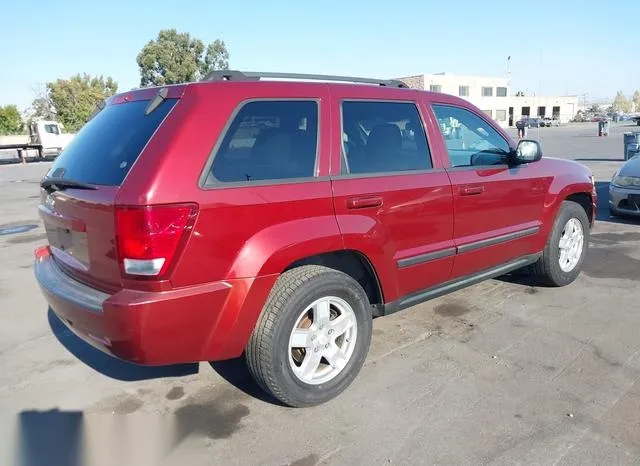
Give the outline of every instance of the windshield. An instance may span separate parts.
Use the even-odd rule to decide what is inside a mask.
[[[177,99],[168,99],[148,115],[144,113],[150,101],[142,100],[120,104],[108,105],[86,124],[72,140],[53,164],[48,175],[90,184],[117,186],[121,184],[150,138],[177,101]]]

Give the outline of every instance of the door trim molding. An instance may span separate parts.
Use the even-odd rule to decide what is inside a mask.
[[[468,243],[457,246],[457,252],[458,254],[475,250],[482,248],[491,246],[514,240],[533,235],[539,232],[541,227],[537,226],[505,234]]]
[[[429,300],[452,292],[484,281],[488,279],[497,277],[534,263],[541,257],[542,252],[525,256],[460,278],[454,279],[427,289],[418,291],[401,297],[394,301],[381,305],[377,305],[374,309],[375,315],[386,315],[394,313]]]
[[[404,268],[447,257],[454,256],[457,251],[456,247],[449,247],[447,248],[427,253],[420,254],[397,260],[397,268]]]
[[[468,243],[462,245],[449,247],[431,252],[411,256],[396,260],[397,269],[401,269],[448,257],[454,256],[458,254],[464,253],[518,239],[537,234],[540,230],[539,225],[521,230],[484,239]]]

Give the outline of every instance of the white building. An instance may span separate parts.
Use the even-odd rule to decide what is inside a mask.
[[[475,105],[504,127],[513,126],[518,119],[525,116],[557,117],[563,122],[567,122],[574,117],[578,109],[578,96],[547,97],[535,96],[512,96],[509,87],[509,79],[505,77],[493,77],[459,76],[448,73],[436,73],[397,78],[412,88],[445,93],[461,97]]]
[[[539,117],[553,117],[559,119],[561,123],[566,123],[573,119],[579,109],[578,96],[559,96],[555,97],[541,96],[510,96],[509,103],[510,120],[512,116],[514,122],[518,119],[524,116]]]

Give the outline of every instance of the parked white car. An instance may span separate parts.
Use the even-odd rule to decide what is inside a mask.
[[[547,127],[553,127],[551,126],[559,127],[560,125],[560,121],[558,118],[546,117],[542,119],[540,126]]]

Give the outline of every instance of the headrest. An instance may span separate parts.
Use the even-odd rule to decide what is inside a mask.
[[[367,141],[367,147],[380,146],[386,148],[400,148],[402,145],[402,137],[401,132],[397,125],[390,123],[376,125],[371,131]]]

